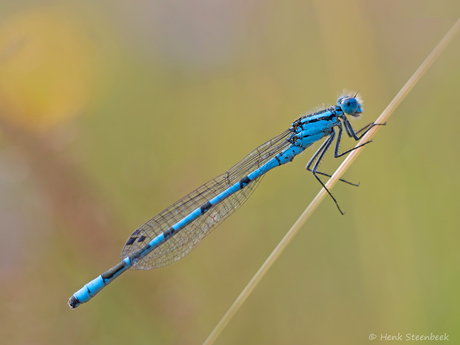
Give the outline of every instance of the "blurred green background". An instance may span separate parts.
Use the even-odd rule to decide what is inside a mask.
[[[333,104],[343,88],[359,89],[365,102],[363,119],[352,123],[357,128],[375,120],[460,15],[459,1],[239,1],[184,0],[124,1],[2,1],[0,5],[0,334],[1,344],[201,344],[272,250],[319,190],[319,185],[304,168],[314,148],[286,166],[270,173],[248,202],[189,255],[173,265],[158,270],[128,272],[89,303],[71,312],[66,304],[69,297],[84,284],[117,263],[120,250],[133,230],[180,198],[227,169],[260,144],[288,128],[291,122],[315,106]],[[221,335],[215,344],[367,344],[369,334],[448,334],[452,343],[460,343],[460,311],[459,154],[460,37],[455,38],[343,177],[362,185],[358,188],[337,184],[333,191],[346,215],[342,217],[328,197],[321,205]],[[332,173],[339,164],[330,151],[321,168]],[[351,140],[343,140],[342,149],[355,145]]]

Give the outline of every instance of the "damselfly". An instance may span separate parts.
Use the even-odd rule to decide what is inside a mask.
[[[308,147],[326,136],[325,140],[307,164],[306,169],[312,172],[334,201],[339,211],[343,214],[336,200],[326,187],[318,175],[330,177],[327,173],[318,171],[318,166],[337,135],[334,153],[336,159],[370,142],[359,145],[347,151],[339,153],[339,146],[344,128],[347,135],[357,141],[377,123],[371,123],[355,132],[346,116],[359,117],[362,113],[362,102],[358,95],[345,92],[338,99],[336,105],[305,115],[294,121],[289,129],[258,147],[226,172],[203,185],[180,200],[135,230],[128,239],[121,253],[120,262],[115,266],[78,290],[69,300],[68,304],[72,309],[88,301],[106,286],[128,269],[153,269],[170,264],[182,258],[197,246],[201,240],[245,202],[258,185],[265,174],[272,169],[290,162]]]

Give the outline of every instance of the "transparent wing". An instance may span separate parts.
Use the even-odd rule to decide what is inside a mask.
[[[286,138],[291,132],[288,130],[258,147],[225,173],[216,177],[189,194],[135,230],[128,239],[121,253],[121,260],[142,248],[154,238],[168,229],[217,195],[224,191],[238,181],[267,162],[290,145]],[[134,264],[134,269],[151,269],[167,265],[178,260],[190,252],[208,234],[227,217],[234,212],[244,203],[261,181],[263,176],[251,182],[244,188],[210,209],[207,213],[198,218],[140,260]]]
[[[209,233],[225,219],[238,209],[249,197],[262,179],[261,177],[252,182],[243,189],[237,192],[213,207],[205,214],[197,219],[181,230],[175,235],[155,249],[142,259],[134,264],[134,269],[148,269],[161,267],[172,263],[180,259],[193,250],[201,241]]]

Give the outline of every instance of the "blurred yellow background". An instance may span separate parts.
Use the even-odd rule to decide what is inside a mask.
[[[128,272],[89,303],[71,312],[67,299],[84,284],[117,263],[120,250],[134,229],[197,187],[231,167],[254,148],[288,128],[292,121],[317,106],[333,104],[343,88],[359,90],[365,102],[363,119],[352,123],[355,129],[375,120],[460,15],[459,1],[287,1],[94,1],[0,1],[0,340],[6,344],[201,344],[272,250],[319,190],[319,185],[305,167],[316,146],[290,164],[268,174],[250,200],[189,255],[175,264],[158,270]],[[338,184],[333,191],[346,215],[341,216],[330,199],[325,200],[221,335],[216,344],[368,344],[370,334],[448,334],[452,343],[460,343],[459,319],[460,253],[459,211],[460,197],[459,113],[457,102],[460,89],[460,36],[454,39],[343,178],[362,184],[359,188]],[[321,169],[332,173],[339,163],[330,151]],[[353,140],[343,140],[342,149],[354,145]]]

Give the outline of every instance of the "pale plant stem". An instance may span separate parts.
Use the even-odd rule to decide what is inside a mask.
[[[327,194],[324,188],[320,191],[290,229],[257,272],[238,297],[205,341],[203,345],[212,345],[225,327],[254,289],[269,269],[281,254],[303,225]],[[385,123],[389,117],[399,104],[423,75],[457,33],[460,31],[460,19],[458,19],[454,25],[433,50],[378,118],[374,123]],[[335,184],[363,149],[363,147],[351,152],[325,185],[330,190]],[[375,126],[363,137],[357,145],[358,146],[370,140],[381,126]]]

